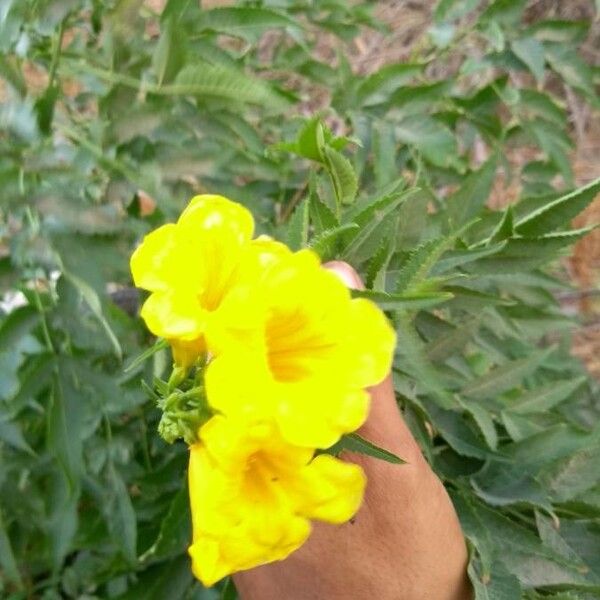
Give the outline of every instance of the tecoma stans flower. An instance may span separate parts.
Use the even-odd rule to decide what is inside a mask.
[[[135,285],[151,292],[140,313],[153,334],[170,340],[176,363],[187,365],[206,349],[206,335],[212,321],[218,320],[219,307],[230,290],[241,280],[250,281],[264,265],[270,255],[284,252],[282,244],[263,238],[252,241],[254,222],[251,213],[242,206],[218,195],[201,195],[193,198],[176,223],[162,226],[146,236],[131,258],[131,268]]]
[[[200,441],[190,447],[189,485],[193,530],[193,540],[189,549],[194,573],[207,587],[228,574],[284,558],[304,543],[311,531],[310,518],[334,523],[343,523],[355,514],[361,504],[366,480],[361,467],[325,454],[314,457],[314,450],[292,445],[283,440],[272,425],[267,422],[252,423],[216,415],[200,429]]]
[[[321,267],[318,257],[309,250],[283,256],[272,262],[257,286],[251,290],[242,286],[230,294],[223,304],[223,316],[214,337],[220,354],[207,366],[206,385],[209,405],[225,415],[245,414],[247,418],[273,418],[284,438],[290,443],[308,447],[327,448],[336,442],[342,434],[355,431],[367,417],[369,396],[365,388],[379,383],[389,373],[395,342],[395,335],[384,314],[369,299],[351,299],[350,292],[334,274]],[[241,320],[239,316],[253,312],[254,318]]]

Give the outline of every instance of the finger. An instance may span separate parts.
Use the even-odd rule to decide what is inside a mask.
[[[369,389],[371,396],[371,405],[368,418],[358,431],[363,436],[374,443],[382,446],[397,454],[407,461],[412,462],[421,458],[421,452],[415,440],[403,419],[397,405],[393,388],[391,372],[383,381]],[[349,289],[364,289],[364,285],[359,275],[349,264],[342,261],[331,261],[322,265],[337,276]]]

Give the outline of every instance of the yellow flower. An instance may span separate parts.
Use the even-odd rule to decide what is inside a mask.
[[[209,403],[217,410],[228,415],[243,414],[250,419],[267,417],[275,419],[284,438],[291,443],[303,446],[325,448],[335,443],[343,433],[355,431],[367,417],[369,397],[365,388],[379,383],[389,371],[395,343],[395,335],[384,314],[370,300],[351,299],[350,292],[336,276],[322,268],[316,255],[307,250],[293,254],[281,255],[273,261],[253,288],[241,286],[230,294],[223,304],[220,328],[213,331],[213,344],[220,349],[218,356],[209,364],[206,374],[206,386]]]
[[[206,336],[212,322],[218,319],[219,307],[230,290],[239,282],[251,280],[271,257],[281,252],[282,245],[264,238],[251,241],[254,225],[251,213],[242,206],[221,196],[201,195],[192,199],[176,224],[167,224],[148,234],[131,258],[131,268],[135,284],[151,292],[140,313],[153,334],[170,340],[176,362],[184,366],[191,364],[198,355],[206,351]]]
[[[366,480],[362,468],[327,455],[313,456],[313,450],[291,445],[282,439],[275,428],[266,422],[250,424],[218,415],[214,417],[200,429],[200,442],[190,447],[189,486],[193,528],[193,542],[189,549],[194,574],[207,587],[228,574],[284,558],[304,543],[310,532],[310,518],[335,523],[343,523],[354,515],[361,503]]]

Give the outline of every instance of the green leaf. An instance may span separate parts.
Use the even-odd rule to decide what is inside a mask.
[[[545,350],[534,353],[527,357],[509,362],[493,369],[484,375],[470,382],[462,388],[461,394],[468,397],[481,399],[492,398],[519,385],[520,381],[535,371],[553,351],[553,347]]]
[[[288,103],[282,95],[276,93],[266,82],[223,65],[215,65],[208,63],[194,63],[186,65],[178,74],[173,84],[163,85],[160,91],[164,94],[178,96],[197,96],[203,98],[215,98],[240,103],[257,104],[279,109],[286,107]]]
[[[63,276],[79,293],[85,301],[94,315],[101,325],[112,345],[116,356],[121,360],[123,354],[121,346],[119,341],[105,317],[103,311],[100,299],[94,289],[85,281],[76,275],[63,269]]]
[[[505,26],[513,26],[519,23],[526,4],[526,0],[494,0],[484,11],[480,17],[480,22],[496,22]]]
[[[459,324],[459,326],[451,328],[447,333],[439,335],[426,345],[426,352],[429,359],[434,362],[442,361],[456,353],[460,352],[473,336],[479,327],[482,317],[478,315],[467,322]]]
[[[442,275],[457,268],[486,257],[492,255],[492,256],[502,251],[506,244],[502,243],[493,244],[483,248],[471,247],[465,250],[450,250],[445,252],[442,259],[441,257],[431,268],[431,274],[435,276]]]
[[[295,209],[289,221],[287,229],[287,245],[293,250],[298,250],[307,246],[308,242],[309,224],[309,202],[305,199]]]
[[[468,572],[475,594],[475,600],[515,600],[522,597],[522,589],[517,578],[507,570],[505,566],[499,561],[493,563],[492,572],[483,574],[479,565],[472,557],[468,567]]]
[[[458,163],[457,156],[459,155],[455,137],[446,125],[432,117],[423,114],[416,118],[412,116],[405,118],[394,127],[398,140],[415,149],[434,165],[442,167],[456,167]]]
[[[136,515],[132,505],[128,490],[122,478],[112,466],[108,469],[108,476],[107,481],[109,485],[108,496],[108,502],[105,508],[107,522],[113,536],[117,541],[122,551],[124,557],[131,565],[135,565],[137,561],[137,524]]]
[[[387,102],[392,94],[407,82],[413,79],[421,73],[424,65],[418,64],[403,63],[387,65],[363,79],[358,88],[356,94],[357,105],[366,107]]]
[[[343,257],[347,260],[352,263],[354,258],[367,246],[379,228],[389,222],[389,218],[393,215],[400,205],[418,194],[418,190],[411,190],[409,191],[397,191],[377,198],[371,202],[365,207],[357,203],[356,207],[359,212],[352,217],[354,222],[358,224],[360,228],[356,235],[349,241],[343,253]]]
[[[395,286],[396,293],[413,291],[422,285],[427,276],[433,267],[443,254],[455,241],[460,235],[470,227],[472,223],[468,223],[459,230],[449,235],[431,239],[423,243],[410,253],[408,258],[399,271]]]
[[[512,238],[514,235],[514,219],[512,207],[510,204],[504,212],[500,221],[497,226],[493,231],[489,239],[490,242],[500,242]]]
[[[515,40],[511,42],[511,49],[515,54],[527,67],[534,76],[537,82],[540,83],[543,81],[545,72],[545,57],[543,45],[537,40],[531,37],[526,37]]]
[[[277,28],[284,28],[289,30],[297,36],[301,35],[302,27],[300,21],[291,18],[283,12],[256,6],[228,6],[203,10],[195,26],[200,29],[210,29],[230,35],[240,36],[250,41],[256,41],[264,32]]]
[[[191,540],[191,523],[190,504],[187,484],[184,484],[180,490],[176,493],[171,502],[165,517],[163,518],[158,536],[156,541],[140,560],[142,562],[148,559],[153,559],[169,557],[174,557],[185,551]]]
[[[322,233],[311,239],[309,246],[320,256],[323,261],[332,259],[337,253],[335,248],[336,244],[340,239],[344,233],[357,229],[359,226],[354,223],[347,223],[322,232]]]
[[[590,25],[588,21],[560,20],[541,20],[532,23],[528,28],[527,32],[533,34],[535,38],[543,42],[574,43],[582,42],[585,38],[588,32]]]
[[[391,294],[383,291],[365,290],[352,290],[352,296],[356,298],[366,298],[376,303],[383,310],[418,310],[431,307],[447,301],[453,297],[452,293],[444,292],[426,292],[410,294]]]
[[[595,198],[600,191],[600,178],[546,204],[519,219],[516,224],[515,229],[520,235],[532,237],[541,235],[562,228],[587,207]]]
[[[61,363],[57,374],[54,375],[49,407],[48,411],[47,434],[48,446],[60,464],[69,482],[71,490],[77,490],[83,467],[82,455],[83,451],[82,442],[81,403],[74,387],[73,374],[67,363]]]
[[[498,445],[498,434],[492,418],[486,407],[482,406],[475,402],[461,400],[460,403],[464,408],[472,417],[477,425],[486,443],[491,450],[496,450]]]
[[[345,205],[352,204],[355,200],[358,189],[358,179],[353,167],[349,160],[342,154],[329,146],[325,146],[322,148],[325,167],[331,179],[337,201],[340,206]]]
[[[182,68],[185,61],[185,34],[179,26],[175,17],[169,17],[161,22],[161,34],[152,56],[152,65],[154,73],[159,85],[172,82],[180,69]]]
[[[228,577],[225,581],[221,593],[220,600],[237,600],[238,596],[236,588],[232,577]]]
[[[16,559],[13,550],[10,539],[8,536],[3,520],[2,514],[0,511],[0,565],[5,576],[10,581],[19,589],[23,589],[23,584]]]
[[[24,438],[22,430],[16,422],[0,421],[0,440],[1,440],[16,449],[27,453],[32,456],[36,456],[36,454]]]
[[[336,228],[339,224],[339,222],[334,214],[328,206],[321,201],[315,191],[311,189],[309,195],[309,205],[310,219],[316,235],[320,235],[326,231]]]
[[[142,598],[146,600],[182,600],[186,597],[193,579],[188,557],[183,554],[171,560],[152,565],[143,571],[136,573],[136,582],[124,593],[115,597],[115,600],[138,600]],[[217,600],[218,596],[207,596],[207,600]],[[205,591],[200,588],[201,593]]]
[[[384,237],[378,249],[369,262],[365,278],[365,283],[366,287],[375,291],[385,291],[386,283],[386,274],[389,263],[394,253],[396,240],[394,235],[389,235]],[[397,230],[397,226],[395,223],[391,230]],[[398,220],[399,214],[396,218]]]
[[[454,225],[458,227],[463,225],[471,220],[478,215],[488,199],[491,191],[494,180],[497,167],[497,160],[494,154],[478,170],[471,173],[465,178],[461,186],[448,199],[448,212],[452,219]]]
[[[22,306],[12,311],[0,324],[0,348],[6,349],[14,347],[20,339],[32,330],[40,322],[40,316],[37,310],[31,306]]]
[[[440,0],[436,6],[434,13],[434,18],[436,22],[450,21],[462,18],[465,15],[476,8],[480,2],[480,0]]]
[[[581,377],[574,380],[557,381],[530,391],[519,396],[517,400],[510,403],[509,408],[510,412],[518,414],[528,414],[547,411],[564,401],[578,388],[588,379],[585,377]]]
[[[328,449],[328,453],[337,454],[343,451],[353,452],[373,457],[388,462],[395,464],[404,464],[406,461],[389,451],[384,449],[365,439],[356,433],[350,433],[342,437],[335,445]]]
[[[557,167],[560,171],[567,186],[573,186],[573,177],[569,157],[569,153],[572,147],[572,142],[565,132],[563,127],[556,126],[552,123],[547,122],[539,119],[535,119],[524,124],[524,128],[531,133],[548,157]]]
[[[161,339],[157,339],[154,344],[134,358],[131,361],[124,369],[124,373],[128,373],[134,370],[157,352],[164,349],[168,347],[168,343],[167,340]]]
[[[567,84],[581,92],[597,106],[598,101],[593,80],[592,71],[588,64],[581,58],[577,52],[571,45],[562,43],[545,43],[545,56],[551,68],[563,78]]]
[[[423,389],[430,393],[437,404],[445,409],[456,408],[456,401],[450,395],[438,371],[428,358],[426,352],[426,346],[416,330],[409,315],[406,311],[399,311],[395,317],[398,335],[402,342],[397,348],[398,360],[394,362],[402,366],[402,370],[413,377]]]
[[[425,406],[435,428],[452,449],[462,456],[472,457],[484,460],[490,457],[490,452],[483,444],[470,426],[468,425],[460,414],[452,410],[446,410],[433,404],[432,402],[426,402]]]

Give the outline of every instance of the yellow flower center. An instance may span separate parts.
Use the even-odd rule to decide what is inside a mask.
[[[317,371],[320,363],[332,349],[334,345],[333,341],[327,338],[323,332],[318,329],[305,312],[297,309],[292,312],[273,312],[267,321],[265,335],[267,350],[267,359],[270,370],[275,380],[281,382],[296,382]]]

